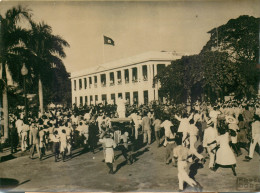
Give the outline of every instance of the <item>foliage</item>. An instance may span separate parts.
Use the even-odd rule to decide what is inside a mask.
[[[33,81],[33,85],[37,85],[39,79],[41,79],[43,83],[44,99],[45,100],[44,104],[47,104],[51,102],[63,103],[65,99],[67,104],[68,100],[68,95],[70,92],[70,83],[68,74],[62,60],[66,55],[64,51],[64,47],[68,47],[69,45],[64,39],[59,36],[52,34],[52,27],[43,22],[37,24],[30,20],[31,29],[28,31],[26,45],[29,51],[26,57],[28,60],[28,65],[31,70],[31,77]]]
[[[256,68],[257,60],[259,56],[259,36],[259,18],[257,18],[246,16],[241,16],[236,19],[231,19],[228,23],[217,28],[212,29],[209,33],[211,33],[211,38],[203,48],[200,54],[189,56],[183,56],[181,59],[174,61],[154,78],[159,81],[161,85],[160,91],[169,99],[177,103],[185,102],[190,95],[192,101],[205,97],[213,102],[218,98],[233,93],[239,98],[244,96],[251,97],[257,95],[257,88],[259,80],[259,70]]]
[[[225,24],[211,30],[209,32],[211,35],[210,39],[203,48],[201,52],[202,53],[209,51],[216,50],[228,53],[229,59],[237,65],[238,69],[237,82],[236,86],[237,88],[235,92],[236,96],[240,97],[245,95],[249,97],[253,96],[257,94],[257,88],[259,80],[259,71],[256,66],[258,62],[259,56],[259,26],[260,18],[256,18],[251,16],[244,15],[235,19],[231,19]]]
[[[13,80],[20,84],[21,77],[20,72],[23,60],[20,53],[26,50],[23,43],[25,37],[26,31],[22,28],[16,25],[21,18],[30,19],[31,15],[31,10],[19,6],[8,9],[4,16],[0,15],[0,19],[1,23],[0,28],[0,61],[2,69],[2,78],[6,85],[7,81],[6,68],[7,68],[12,77]]]

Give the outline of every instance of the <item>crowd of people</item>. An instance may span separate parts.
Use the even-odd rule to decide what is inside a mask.
[[[260,112],[258,100],[251,100],[243,99],[241,100],[231,100],[223,102],[217,102],[213,104],[197,101],[192,105],[192,109],[188,112],[184,104],[176,105],[160,104],[142,105],[138,107],[128,106],[121,105],[119,109],[114,105],[101,105],[84,107],[80,109],[75,106],[72,110],[68,108],[50,109],[43,114],[29,112],[28,118],[24,116],[24,112],[14,112],[9,115],[10,138],[11,152],[16,152],[19,145],[22,151],[30,151],[30,157],[32,160],[36,151],[40,161],[45,156],[47,151],[52,151],[56,162],[61,160],[65,161],[72,156],[72,150],[82,147],[82,151],[96,153],[99,144],[103,147],[104,161],[108,166],[110,174],[115,174],[113,163],[115,159],[114,149],[117,148],[121,150],[123,155],[129,164],[133,163],[134,159],[134,153],[139,146],[149,146],[153,141],[156,145],[156,147],[165,149],[165,164],[171,164],[178,169],[179,189],[184,190],[184,181],[191,186],[200,188],[200,184],[187,172],[187,165],[193,161],[204,165],[209,158],[208,166],[210,170],[215,171],[220,167],[231,168],[235,177],[236,175],[236,157],[243,155],[241,149],[244,148],[248,153],[244,155],[246,160],[249,161],[253,158],[256,145],[260,143]]]

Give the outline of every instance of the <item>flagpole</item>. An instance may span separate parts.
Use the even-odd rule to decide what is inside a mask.
[[[104,35],[103,37],[103,65],[104,63]]]

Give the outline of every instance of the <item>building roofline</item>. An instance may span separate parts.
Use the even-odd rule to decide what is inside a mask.
[[[142,63],[153,61],[161,61],[166,62],[164,61],[169,61],[169,62],[173,60],[168,60],[164,59],[166,60],[148,60],[144,61],[131,64],[122,66],[120,67],[111,68],[104,70],[94,72],[82,75],[75,76],[71,77],[70,75],[69,79],[78,78],[85,76],[96,74],[98,74],[104,72],[113,70],[117,69],[131,66]]]
[[[106,63],[103,64],[95,67],[89,68],[88,68],[90,72],[87,70],[72,72],[70,78],[71,79],[77,78],[90,75],[97,74],[121,68],[127,67],[138,64],[153,61],[169,61],[169,62],[180,58],[186,54],[182,54],[174,52],[148,52],[142,54],[127,58],[125,58],[118,60]],[[120,63],[127,63],[124,65],[120,65]],[[101,67],[105,69],[97,69]]]

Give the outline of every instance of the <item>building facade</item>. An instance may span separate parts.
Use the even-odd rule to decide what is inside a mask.
[[[172,60],[180,59],[182,55],[174,52],[149,52],[143,54],[128,58],[103,64],[95,68],[89,68],[85,70],[71,73],[72,99],[72,104],[76,104],[78,106],[85,105],[95,105],[101,103],[106,103],[111,104],[116,103],[119,97],[125,99],[130,104],[138,104],[136,105],[146,104],[151,101],[160,99],[159,92],[159,85],[152,82],[154,78],[161,69],[170,64]]]

